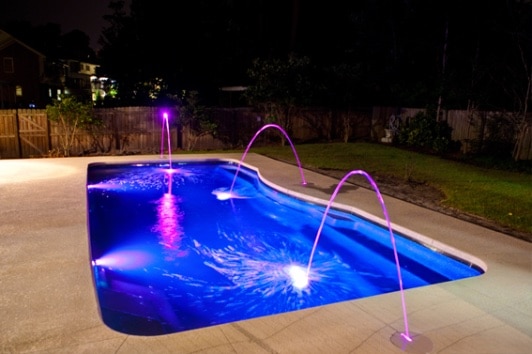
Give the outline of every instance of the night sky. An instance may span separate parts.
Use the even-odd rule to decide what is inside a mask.
[[[88,35],[91,39],[91,47],[98,50],[98,39],[102,28],[109,24],[102,17],[109,13],[108,5],[110,0],[4,0],[0,0],[0,23],[20,20],[29,22],[35,26],[50,23],[60,24],[63,34],[67,33],[73,30],[80,30]]]

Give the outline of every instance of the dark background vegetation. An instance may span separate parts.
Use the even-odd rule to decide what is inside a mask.
[[[171,2],[160,0],[131,0],[129,9],[122,0],[109,0],[110,11],[100,37],[101,50],[96,53],[89,47],[90,39],[81,30],[63,34],[59,25],[50,24],[37,27],[15,21],[2,24],[4,28],[52,58],[66,56],[95,61],[101,63],[101,74],[117,79],[120,84],[120,105],[153,104],[153,85],[160,86],[159,99],[179,94],[183,89],[199,91],[208,102],[213,102],[219,87],[250,84],[247,72],[255,58],[287,60],[289,56],[309,59],[308,75],[315,92],[308,93],[313,105],[338,105],[369,106],[374,105],[425,106],[441,101],[442,107],[464,109],[473,106],[479,109],[520,111],[528,99],[527,92],[530,88],[532,59],[532,6],[529,0],[388,0],[332,1],[324,2],[297,0],[202,0]]]

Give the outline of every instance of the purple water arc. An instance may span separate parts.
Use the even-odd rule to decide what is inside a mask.
[[[307,268],[307,280],[310,274],[310,270],[314,255],[327,215],[335,198],[344,182],[351,176],[355,174],[363,175],[369,181],[375,192],[382,208],[383,213],[385,217],[393,249],[397,272],[402,304],[405,333],[401,333],[401,336],[409,342],[413,341],[410,336],[408,322],[407,318],[406,303],[404,296],[403,284],[399,259],[394,236],[389,216],[382,196],[376,183],[369,174],[362,170],[353,170],[346,174],[338,184],[331,196],[323,215],[319,228],[317,232],[312,250],[310,256]]]
[[[290,144],[298,165],[303,185],[306,185],[307,183],[304,177],[303,171],[300,160],[297,153],[295,148],[291,140],[286,132],[283,128],[276,124],[267,124],[257,131],[249,143],[241,158],[231,185],[230,192],[231,193],[233,189],[235,183],[243,161],[245,158],[253,143],[262,131],[268,128],[277,128],[283,134]]]

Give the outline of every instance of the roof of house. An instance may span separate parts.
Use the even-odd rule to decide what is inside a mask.
[[[0,29],[0,50],[1,50],[13,44],[13,43],[17,43],[30,51],[34,52],[37,56],[45,57],[45,55],[24,43],[16,38],[10,34]]]

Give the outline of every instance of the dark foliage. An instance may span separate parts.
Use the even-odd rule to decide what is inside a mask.
[[[313,79],[316,86],[328,89],[315,100],[315,104],[340,105],[378,105],[423,106],[434,103],[441,95],[444,108],[465,108],[472,103],[479,109],[520,109],[528,76],[523,66],[521,52],[530,61],[532,50],[531,34],[532,4],[526,1],[438,0],[391,1],[387,0],[335,1],[327,3],[278,0],[263,1],[227,0],[200,0],[192,2],[180,2],[175,11],[174,4],[160,0],[132,0],[129,14],[122,0],[109,2],[114,14],[107,17],[110,26],[103,31],[101,56],[103,69],[122,83],[122,90],[131,92],[136,82],[163,78],[170,93],[184,89],[196,89],[206,98],[214,98],[218,87],[248,84],[247,70],[256,58],[285,60],[292,54],[307,58],[318,68]],[[342,71],[350,80],[342,80]]]
[[[110,14],[104,17],[109,25],[102,30],[100,40],[101,48],[97,59],[101,65],[101,75],[112,77],[119,82],[118,95],[112,105],[154,104],[150,83],[163,82],[156,98],[172,96],[185,89],[198,91],[208,104],[216,104],[218,89],[223,86],[246,85],[253,83],[247,73],[254,60],[286,60],[292,55],[308,58],[315,68],[311,83],[323,93],[314,97],[312,104],[340,107],[382,105],[419,107],[434,104],[441,98],[442,109],[465,109],[522,111],[531,98],[527,96],[532,63],[532,3],[527,0],[407,0],[371,0],[349,1],[333,0],[327,3],[295,0],[206,0],[171,2],[160,0],[131,0],[127,8],[125,0],[109,0]],[[50,58],[96,59],[85,35],[77,30],[63,35],[59,26],[53,24],[32,28],[26,24],[13,22],[3,27]]]
[[[403,145],[423,151],[427,152],[431,152],[439,154],[446,154],[452,147],[451,134],[452,130],[445,121],[437,121],[434,111],[429,111],[426,113],[420,112],[400,125],[397,137],[397,143]]]

